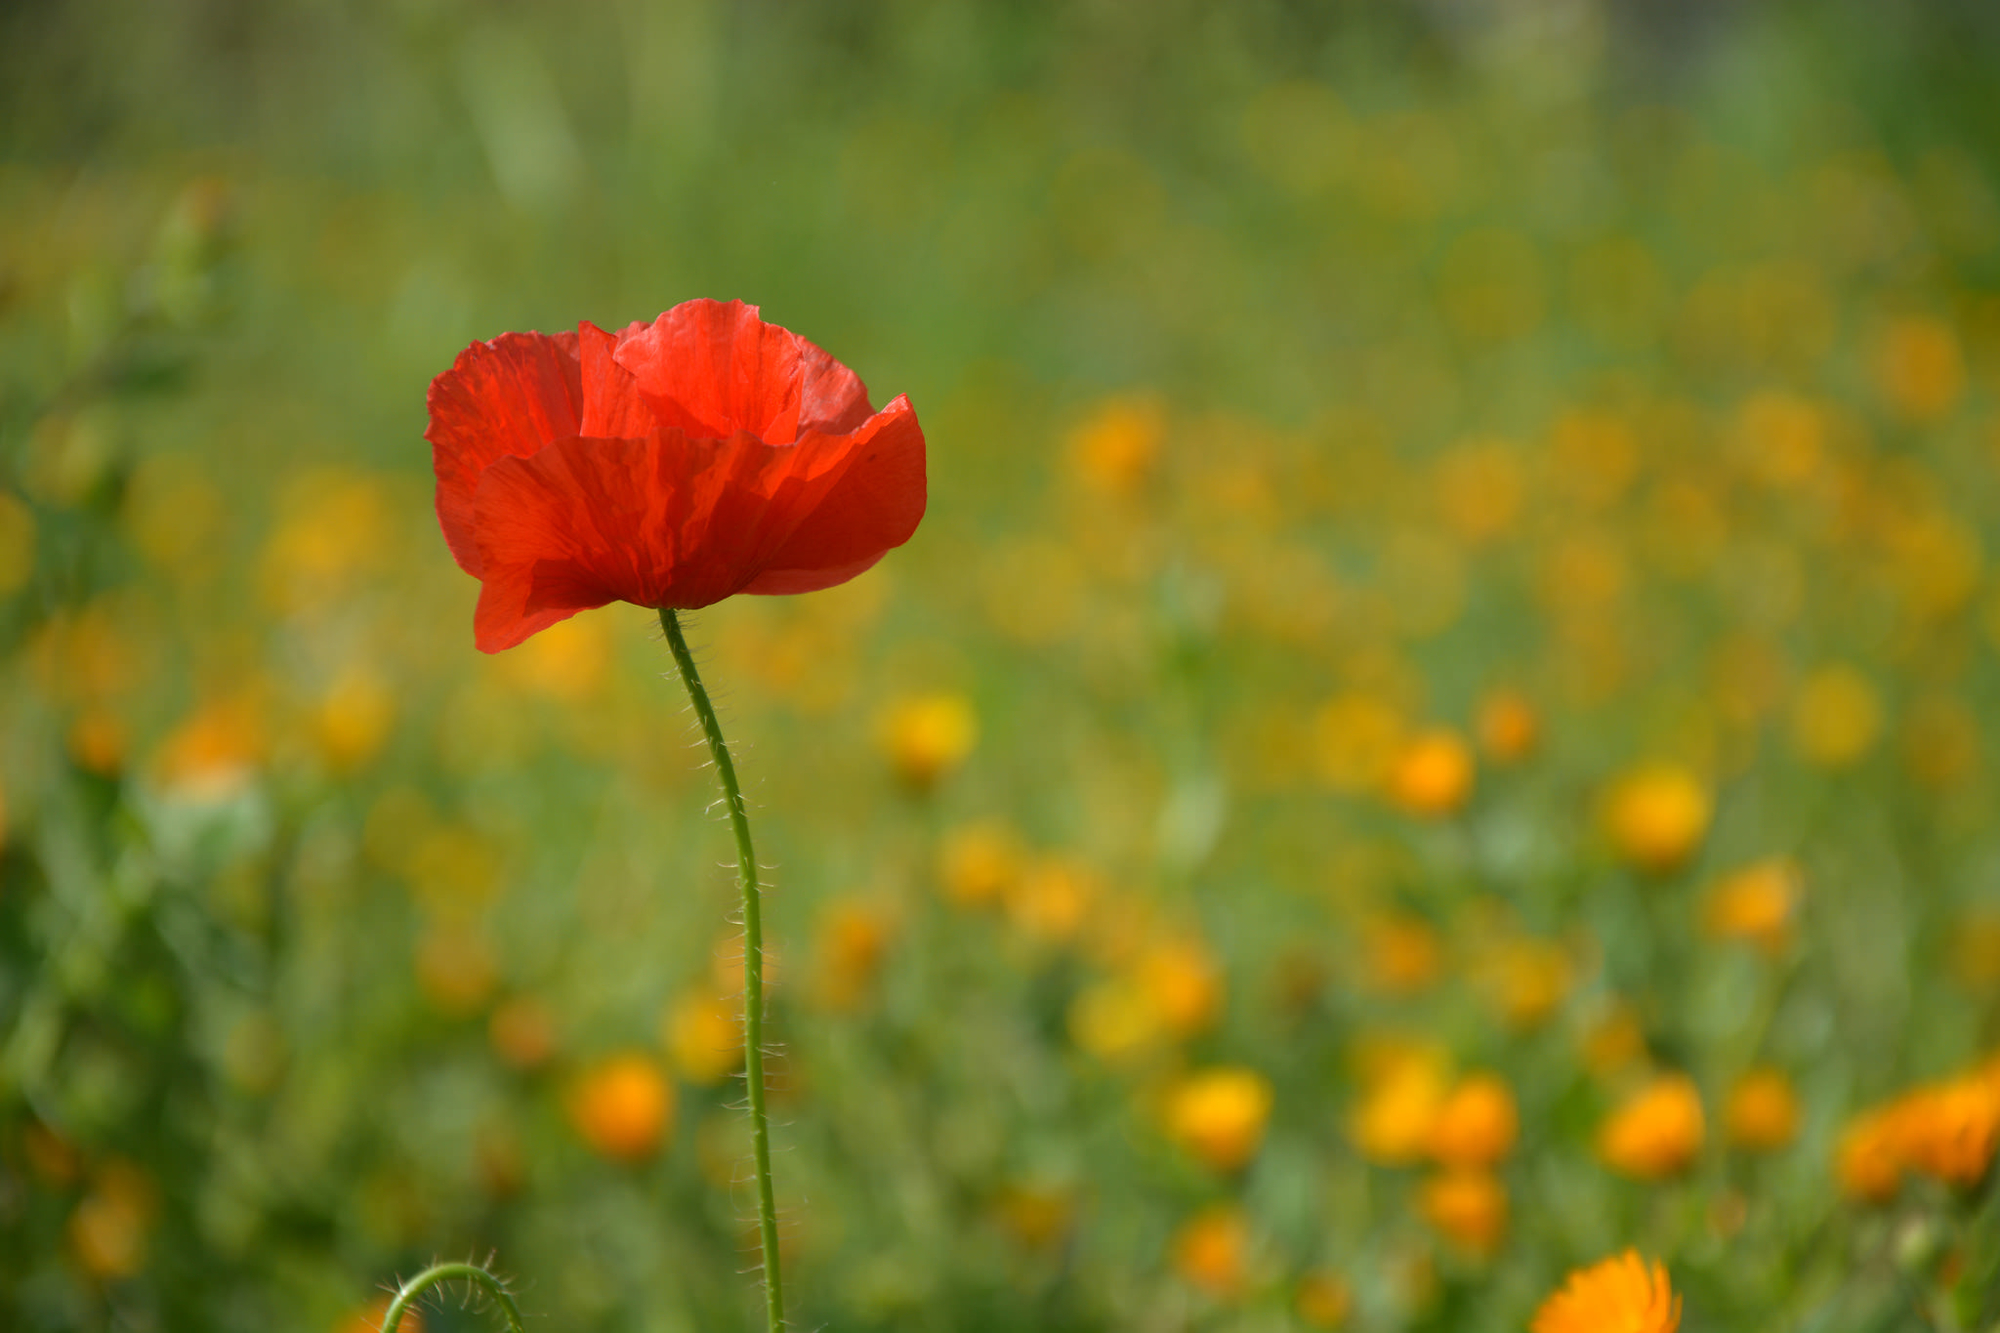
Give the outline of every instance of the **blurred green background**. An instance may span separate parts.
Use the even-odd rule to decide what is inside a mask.
[[[719,604],[694,622],[775,873],[778,1164],[797,1326],[848,1329],[1519,1329],[1569,1269],[1631,1245],[1668,1262],[1692,1329],[1989,1329],[2000,1316],[2000,1224],[1988,1167],[1999,1116],[2000,840],[1996,799],[2000,535],[2000,15],[1982,3],[904,3],[81,0],[0,6],[0,1326],[10,1329],[363,1329],[382,1283],[435,1257],[496,1252],[545,1328],[738,1329],[755,1319],[744,1125],[734,1107],[729,845],[651,614],[612,606],[488,659],[431,512],[424,387],[472,339],[645,319],[688,297],[746,298],[918,409],[930,444],[931,510],[911,545],[838,591]],[[1877,1138],[1868,1108],[1959,1078]],[[485,1326],[448,1302],[427,1328]]]

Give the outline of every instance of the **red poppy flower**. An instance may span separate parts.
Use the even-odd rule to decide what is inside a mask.
[[[816,345],[760,318],[756,306],[695,299],[613,336],[585,321],[574,335],[509,334],[470,346],[430,387],[427,438],[433,445],[439,519],[454,557],[483,584],[475,615],[475,643],[487,653],[508,648],[579,611],[621,600],[653,608],[694,609],[740,592],[787,595],[830,587],[858,575],[912,535],[926,507],[925,441],[906,396],[874,413],[860,379]]]

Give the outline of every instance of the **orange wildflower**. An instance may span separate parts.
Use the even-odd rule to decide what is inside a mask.
[[[1173,1268],[1185,1281],[1216,1298],[1227,1299],[1240,1293],[1246,1281],[1249,1224],[1241,1209],[1224,1204],[1198,1213],[1177,1230],[1170,1246]]]
[[[1222,978],[1215,958],[1199,939],[1185,938],[1160,942],[1147,949],[1135,964],[1136,979],[1166,1028],[1177,1036],[1188,1037],[1212,1026],[1224,1002]]]
[[[1428,1153],[1444,1166],[1458,1168],[1490,1167],[1504,1158],[1512,1149],[1519,1128],[1515,1099],[1504,1081],[1492,1074],[1474,1074],[1460,1081],[1438,1109],[1428,1131]]]
[[[1644,1057],[1647,1052],[1645,1033],[1638,1018],[1629,1005],[1615,1001],[1590,1024],[1583,1037],[1582,1056],[1593,1074],[1607,1079],[1620,1073]]]
[[[500,1057],[515,1068],[526,1070],[541,1066],[555,1053],[557,1040],[554,1018],[545,1005],[534,997],[523,995],[509,999],[495,1008],[488,1022],[489,1044]]]
[[[1490,1172],[1482,1169],[1448,1170],[1425,1181],[1420,1197],[1420,1208],[1426,1220],[1441,1233],[1468,1250],[1483,1256],[1496,1249],[1505,1231],[1508,1215],[1508,1199],[1504,1185]]]
[[[1352,1308],[1352,1293],[1347,1283],[1336,1274],[1316,1269],[1301,1277],[1295,1290],[1294,1304],[1300,1318],[1313,1327],[1325,1330],[1336,1329],[1346,1322]]]
[[[853,901],[837,901],[823,914],[816,946],[816,988],[819,999],[832,1011],[850,1011],[863,1006],[872,994],[874,983],[895,930],[895,924],[881,907]]]
[[[1102,896],[1103,886],[1095,872],[1078,863],[1066,859],[1050,858],[1040,861],[1009,885],[1005,903],[1009,916],[1026,935],[1047,943],[1063,943],[1075,937],[1093,903]]]
[[[1946,323],[1931,317],[1913,316],[1896,319],[1882,333],[1876,349],[1874,369],[1879,389],[1899,414],[1916,421],[1932,421],[1944,416],[1959,399],[1965,377],[1963,358],[1955,332]]]
[[[350,1312],[336,1325],[336,1333],[379,1333],[393,1298],[383,1295],[364,1307]],[[410,1307],[405,1312],[399,1326],[399,1333],[424,1333],[424,1320],[420,1311]]]
[[[255,704],[245,697],[209,703],[180,724],[164,741],[157,757],[157,770],[161,785],[178,796],[197,803],[221,802],[234,797],[252,781],[265,753],[265,732]]]
[[[1658,1075],[1626,1100],[1605,1122],[1599,1135],[1599,1156],[1616,1172],[1639,1179],[1657,1179],[1677,1173],[1688,1166],[1703,1143],[1705,1124],[1700,1096],[1691,1078],[1678,1073]]]
[[[1845,1192],[1861,1201],[1878,1203],[1893,1198],[1905,1171],[1921,1172],[1951,1186],[1971,1187],[1984,1178],[2000,1145],[2000,1076],[1991,1064],[1948,1080],[1921,1086],[1862,1115],[1849,1125],[1836,1151],[1836,1173]]]
[[[1976,1184],[1985,1174],[1995,1155],[1996,1140],[2000,1140],[2000,1086],[1977,1073],[1921,1088],[1904,1099],[1896,1108],[1900,1155],[1912,1167],[1950,1185],[1969,1186]]]
[[[1425,989],[1436,980],[1441,964],[1441,947],[1435,929],[1421,917],[1407,912],[1379,913],[1363,923],[1365,965],[1369,988],[1391,994],[1411,994]]]
[[[1166,422],[1162,405],[1151,397],[1110,398],[1070,435],[1071,460],[1076,473],[1095,489],[1114,494],[1128,494],[1138,488],[1151,469],[1164,439]]]
[[[1803,893],[1802,876],[1796,863],[1788,858],[1774,857],[1747,865],[1717,881],[1706,894],[1702,909],[1702,927],[1713,938],[1744,940],[1772,955],[1781,952],[1789,940],[1791,922]]]
[[[585,1073],[571,1095],[568,1108],[571,1121],[584,1140],[601,1155],[621,1161],[637,1161],[651,1156],[674,1121],[675,1092],[656,1061],[644,1054],[630,1053],[607,1059]]]
[[[1675,1333],[1680,1324],[1681,1300],[1672,1292],[1665,1266],[1656,1261],[1649,1266],[1634,1250],[1571,1273],[1563,1288],[1545,1301],[1532,1320],[1531,1333],[1663,1333]]]
[[[1774,1069],[1757,1069],[1747,1074],[1732,1090],[1724,1113],[1729,1141],[1740,1147],[1755,1151],[1769,1151],[1783,1148],[1796,1137],[1801,1114],[1797,1094],[1783,1073]]]
[[[1402,748],[1389,774],[1389,794],[1394,803],[1411,814],[1432,819],[1448,816],[1463,808],[1474,786],[1474,764],[1471,749],[1456,732],[1440,729],[1417,734]]]
[[[1477,715],[1476,730],[1481,748],[1491,762],[1502,765],[1517,763],[1530,755],[1539,743],[1540,720],[1532,704],[1518,692],[1503,689],[1489,693],[1482,702]]]
[[[1848,1125],[1838,1144],[1835,1157],[1835,1173],[1843,1192],[1861,1202],[1880,1204],[1892,1199],[1899,1188],[1904,1168],[1898,1144],[1898,1124],[1894,1114],[1886,1109],[1863,1114]]]

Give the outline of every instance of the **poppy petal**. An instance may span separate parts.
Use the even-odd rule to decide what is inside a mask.
[[[578,332],[581,367],[581,419],[577,433],[586,437],[605,439],[633,439],[646,437],[660,427],[654,412],[640,392],[636,377],[613,359],[620,338],[585,321]]]
[[[474,496],[482,473],[499,458],[532,454],[553,441],[578,434],[581,386],[576,334],[509,333],[490,341],[474,343],[458,356],[451,368],[433,380],[428,391],[429,424],[424,436],[432,443],[437,486],[436,508],[449,547],[462,568],[477,577],[481,572],[480,557],[472,534]]]
[[[803,455],[839,444],[838,454],[818,487],[818,498],[743,591],[762,594],[786,594],[813,591],[839,584],[871,567],[887,551],[909,540],[925,512],[927,493],[924,440],[914,411],[906,397],[900,397],[849,436],[828,438],[808,434],[793,450]]]
[[[481,478],[475,512],[475,533],[487,588],[475,626],[480,646],[492,652],[513,644],[544,627],[548,611],[561,616],[618,599],[652,607],[695,608],[736,592],[759,567],[758,559],[789,535],[789,528],[772,533],[769,520],[783,517],[759,501],[758,468],[777,452],[745,434],[726,441],[693,441],[677,430],[641,440],[569,439],[532,455],[500,460]]]
[[[650,325],[636,325],[621,334],[615,360],[634,375],[640,392],[653,408],[662,427],[680,429],[693,438],[725,438],[743,430],[770,444],[790,444],[806,428],[833,434],[853,431],[870,416],[866,391],[859,378],[817,346],[779,326],[762,321],[755,306],[736,301],[693,300],[670,309]]]

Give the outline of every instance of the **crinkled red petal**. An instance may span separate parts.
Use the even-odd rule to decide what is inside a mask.
[[[481,575],[480,557],[472,534],[474,497],[482,473],[499,458],[533,454],[554,440],[575,436],[580,430],[582,391],[577,334],[509,333],[490,341],[475,343],[459,355],[450,369],[433,379],[428,392],[429,423],[424,436],[432,443],[437,486],[436,503],[441,526],[454,557],[469,574]]]
[[[473,525],[485,583],[475,618],[476,642],[485,652],[505,649],[574,612],[618,599],[654,608],[697,609],[741,591],[807,591],[834,585],[863,571],[913,532],[924,508],[923,441],[908,403],[901,399],[851,435],[808,434],[795,445],[771,446],[743,432],[724,440],[692,439],[677,429],[640,439],[567,439],[527,457],[505,457],[488,468],[478,487]]]
[[[636,377],[613,359],[620,337],[584,321],[578,332],[581,367],[582,399],[581,422],[577,433],[586,437],[604,439],[643,439],[659,429],[658,418],[640,391]]]
[[[851,435],[833,437],[804,436],[795,448],[800,451],[826,451],[838,443],[833,484],[743,591],[762,594],[790,594],[814,591],[842,583],[869,568],[888,550],[903,544],[913,535],[925,511],[927,499],[925,444],[913,407],[900,396]]]
[[[871,415],[865,388],[859,378],[819,347],[781,327],[760,320],[756,306],[703,299],[681,303],[649,325],[634,325],[620,335],[615,360],[635,377],[638,390],[653,409],[662,428],[681,430],[691,437],[722,439],[742,431],[771,444],[789,444],[807,429],[842,435],[859,428]]]

